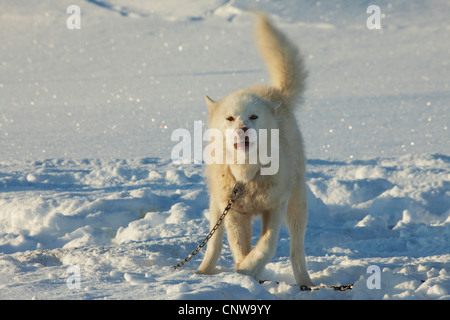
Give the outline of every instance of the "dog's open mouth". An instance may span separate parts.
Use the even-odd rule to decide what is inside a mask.
[[[233,145],[236,150],[248,152],[252,144],[248,136],[246,136],[244,140],[239,141]]]

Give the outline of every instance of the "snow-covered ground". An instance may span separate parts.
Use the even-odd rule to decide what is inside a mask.
[[[412,1],[288,1],[157,0],[23,1],[5,0],[0,3],[0,273],[0,299],[418,299],[450,299],[450,147],[448,127],[450,123],[450,4],[446,0]],[[205,93],[217,99],[238,88],[269,80],[253,43],[252,18],[245,8],[257,6],[270,13],[275,22],[298,44],[305,56],[310,78],[303,108],[296,114],[306,141],[310,215],[306,239],[309,272],[316,285],[354,284],[353,290],[338,292],[328,288],[304,293],[295,286],[290,264],[288,231],[282,229],[276,255],[266,267],[263,284],[233,271],[232,255],[226,242],[216,276],[202,276],[193,273],[201,262],[203,251],[177,272],[170,267],[190,253],[208,232],[208,197],[201,164],[174,164],[169,157],[174,146],[170,133],[177,128],[193,129],[194,120],[206,121]],[[81,9],[81,30],[66,29],[66,8],[77,4]],[[381,30],[369,30],[366,25],[368,5],[377,4],[381,10]],[[368,272],[369,265],[381,268],[378,276]],[[380,279],[380,289],[369,289],[374,280]],[[256,220],[254,232],[256,242],[261,227]]]

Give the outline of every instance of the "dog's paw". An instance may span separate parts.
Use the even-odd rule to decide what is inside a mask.
[[[214,271],[208,271],[199,270],[195,271],[195,274],[202,275],[213,275],[215,274]]]
[[[237,264],[235,269],[238,273],[250,276],[255,279],[257,279],[258,273],[258,271],[253,267],[247,266],[245,265],[245,261],[241,262],[243,263]]]
[[[240,269],[236,269],[236,273],[237,271],[238,273],[250,276],[255,279],[257,279],[257,272],[253,271],[255,270]]]
[[[296,280],[298,286],[303,287],[313,287],[315,286],[311,280],[308,274],[309,273],[301,273]]]
[[[212,268],[203,268],[200,266],[195,273],[201,275],[213,275],[214,273],[214,268],[210,269]]]

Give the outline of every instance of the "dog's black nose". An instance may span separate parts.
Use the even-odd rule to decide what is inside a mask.
[[[247,133],[248,129],[247,127],[243,127],[235,130],[235,134],[239,137],[247,136],[246,135],[246,131]]]

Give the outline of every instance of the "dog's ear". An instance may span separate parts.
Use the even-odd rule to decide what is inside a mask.
[[[209,112],[212,113],[214,112],[218,105],[218,103],[210,98],[208,95],[205,95],[205,99],[208,107],[209,108]]]

